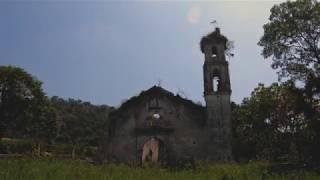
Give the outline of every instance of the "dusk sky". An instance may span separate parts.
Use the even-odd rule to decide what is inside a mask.
[[[43,82],[43,87],[48,96],[59,96],[63,98],[73,98],[88,101],[94,104],[105,104],[117,106],[124,100],[161,82],[162,87],[174,93],[181,92],[190,100],[203,102],[203,79],[202,66],[205,59],[199,48],[199,43],[202,36],[214,30],[215,26],[209,23],[213,20],[217,21],[222,33],[234,42],[235,48],[233,52],[235,56],[229,60],[232,94],[232,101],[239,103],[257,86],[259,82],[267,84],[277,81],[276,71],[271,69],[270,60],[266,60],[260,55],[261,49],[257,44],[263,33],[263,24],[267,23],[271,7],[280,1],[238,1],[190,2],[178,1],[174,2],[136,1],[30,1],[0,1],[0,65],[13,65],[23,68]]]

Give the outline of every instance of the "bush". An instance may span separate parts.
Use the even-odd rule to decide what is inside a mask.
[[[97,149],[96,147],[84,146],[75,146],[68,144],[55,144],[51,145],[45,144],[41,144],[41,151],[42,153],[47,152],[51,154],[53,156],[70,158],[72,154],[72,151],[75,150],[76,158],[87,158],[87,157],[91,158],[95,157],[96,151],[97,153]],[[27,140],[21,140],[4,138],[0,142],[0,154],[15,154],[32,155],[35,151],[37,148],[38,144],[34,143],[33,141]]]
[[[0,141],[0,153],[3,154],[32,154],[33,148],[33,143],[30,142],[32,141],[24,140],[15,140],[5,139]]]

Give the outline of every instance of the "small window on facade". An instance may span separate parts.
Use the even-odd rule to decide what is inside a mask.
[[[210,56],[215,57],[217,56],[217,50],[215,46],[213,47],[212,48],[212,55]]]

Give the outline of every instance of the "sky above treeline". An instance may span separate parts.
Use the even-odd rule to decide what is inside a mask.
[[[271,7],[280,1],[223,1],[203,2],[165,1],[161,2],[151,1],[68,1],[16,1],[0,1],[0,65],[13,65],[23,68],[43,82],[43,87],[48,96],[59,96],[63,98],[73,98],[88,101],[94,104],[105,104],[117,106],[126,99],[160,83],[162,87],[174,93],[178,93],[196,102],[203,102],[203,77],[202,66],[204,62],[204,57],[200,50],[199,45],[201,37],[214,30],[215,26],[219,26],[222,33],[234,42],[235,47],[233,52],[235,56],[229,60],[232,94],[232,100],[241,104],[242,98],[250,96],[251,91],[261,82],[267,85],[277,81],[276,71],[271,69],[270,64],[271,60],[266,60],[260,55],[261,49],[257,44],[263,33],[263,24],[267,23]],[[209,23],[214,20],[218,22],[214,25]]]

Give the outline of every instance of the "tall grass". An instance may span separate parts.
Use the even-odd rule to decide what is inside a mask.
[[[175,170],[156,168],[151,168],[131,167],[124,165],[104,165],[98,166],[75,160],[66,160],[32,159],[4,159],[0,161],[0,179],[3,180],[154,180],[214,180],[232,180],[251,179],[255,180],[266,179],[320,179],[320,175],[313,172],[296,171],[285,174],[273,174],[269,172],[267,163],[256,162],[243,165],[235,164],[220,164],[204,165],[200,166],[195,169]]]

